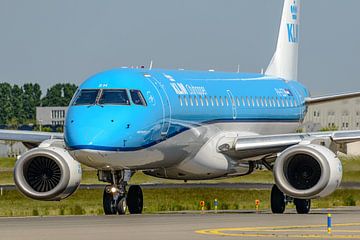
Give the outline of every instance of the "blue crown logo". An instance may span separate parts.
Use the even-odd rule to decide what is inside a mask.
[[[292,19],[295,20],[297,20],[298,11],[298,7],[296,5],[296,1],[294,1],[293,5],[290,6],[290,10],[292,15]]]

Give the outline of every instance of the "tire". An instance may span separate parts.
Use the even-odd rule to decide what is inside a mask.
[[[129,189],[127,195],[127,201],[128,207],[130,214],[141,214],[143,209],[143,194],[140,186],[138,185],[131,185]]]
[[[296,207],[297,213],[300,214],[308,214],[310,212],[311,206],[311,200],[309,199],[310,200],[304,199],[294,199],[294,203]]]
[[[276,185],[273,185],[271,192],[271,207],[272,213],[276,214],[280,214],[284,213],[286,205],[285,197],[284,193],[282,193]]]
[[[103,193],[103,208],[105,215],[115,215],[117,212],[117,205],[116,200],[114,200],[112,193],[108,193],[106,190],[106,186]]]
[[[117,205],[117,213],[120,215],[124,215],[126,213],[127,205],[126,198],[124,197],[122,197],[119,201]]]

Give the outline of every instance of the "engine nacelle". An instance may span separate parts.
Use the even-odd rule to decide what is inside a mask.
[[[313,144],[307,145],[297,145],[290,147],[282,152],[277,159],[273,170],[276,184],[282,192],[291,197],[302,199],[308,199],[327,196],[334,192],[340,185],[342,177],[342,165],[340,161],[334,153],[324,146]]]
[[[14,171],[14,180],[17,187],[24,195],[33,199],[51,201],[64,199],[74,193],[80,184],[82,172],[80,163],[73,159],[65,149],[50,145],[50,146],[34,148],[25,153],[17,160]]]

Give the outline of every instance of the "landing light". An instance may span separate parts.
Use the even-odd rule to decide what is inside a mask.
[[[116,193],[117,192],[117,188],[115,187],[111,187],[111,191],[112,193]]]

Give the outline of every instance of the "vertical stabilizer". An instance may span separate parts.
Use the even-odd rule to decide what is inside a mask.
[[[265,73],[267,75],[273,76],[280,77],[286,80],[297,80],[298,58],[299,35],[300,19],[300,0],[284,0],[284,4],[279,34],[278,38],[277,47],[273,57]]]

